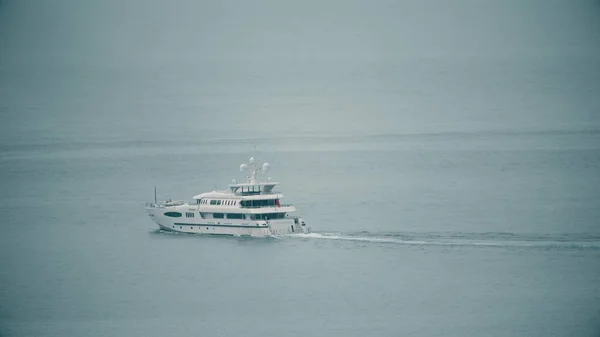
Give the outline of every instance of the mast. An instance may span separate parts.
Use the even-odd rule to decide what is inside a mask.
[[[256,147],[254,144],[253,149],[253,154],[249,161],[251,166],[251,174],[250,181],[252,184],[256,184],[257,183],[256,178],[257,169],[256,156]]]
[[[157,204],[157,196],[156,185],[154,188],[154,196],[155,204]]]

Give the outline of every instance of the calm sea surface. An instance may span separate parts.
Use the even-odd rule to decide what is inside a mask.
[[[600,3],[596,1],[289,1],[4,1],[0,6],[0,336],[600,336]],[[185,199],[244,178],[237,168],[248,159],[256,145],[259,159],[267,161],[286,201],[295,204],[315,233],[301,236],[264,239],[216,238],[160,232],[146,214],[143,203],[153,200],[156,185],[159,199]]]

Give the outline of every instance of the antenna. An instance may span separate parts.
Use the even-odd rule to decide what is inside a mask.
[[[157,190],[155,185],[154,190],[154,196],[155,204],[157,204]]]

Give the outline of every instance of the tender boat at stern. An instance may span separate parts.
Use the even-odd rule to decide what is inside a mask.
[[[150,217],[161,229],[171,231],[200,234],[263,237],[281,235],[310,233],[310,229],[301,217],[295,215],[297,210],[294,205],[281,203],[282,194],[274,190],[279,182],[271,182],[270,177],[265,181],[257,181],[257,174],[264,173],[270,168],[268,162],[258,166],[254,157],[250,157],[249,163],[240,165],[240,171],[249,173],[247,181],[243,183],[237,183],[234,179],[227,190],[202,193],[193,197],[194,202],[188,203],[181,201],[171,201],[157,202],[155,193],[155,202],[146,204],[146,209]]]

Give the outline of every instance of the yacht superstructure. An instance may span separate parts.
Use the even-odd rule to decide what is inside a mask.
[[[155,197],[155,203],[146,203],[146,209],[150,217],[162,230],[190,233],[218,235],[264,237],[285,234],[309,233],[310,229],[306,224],[303,219],[295,215],[296,209],[294,205],[280,203],[284,195],[274,190],[278,183],[271,181],[270,177],[265,181],[259,181],[257,175],[265,172],[270,168],[268,163],[258,164],[253,156],[249,158],[249,163],[240,165],[240,171],[249,173],[247,181],[243,183],[237,183],[234,179],[227,190],[207,192],[196,195],[192,204],[181,201],[171,201],[157,202]]]

